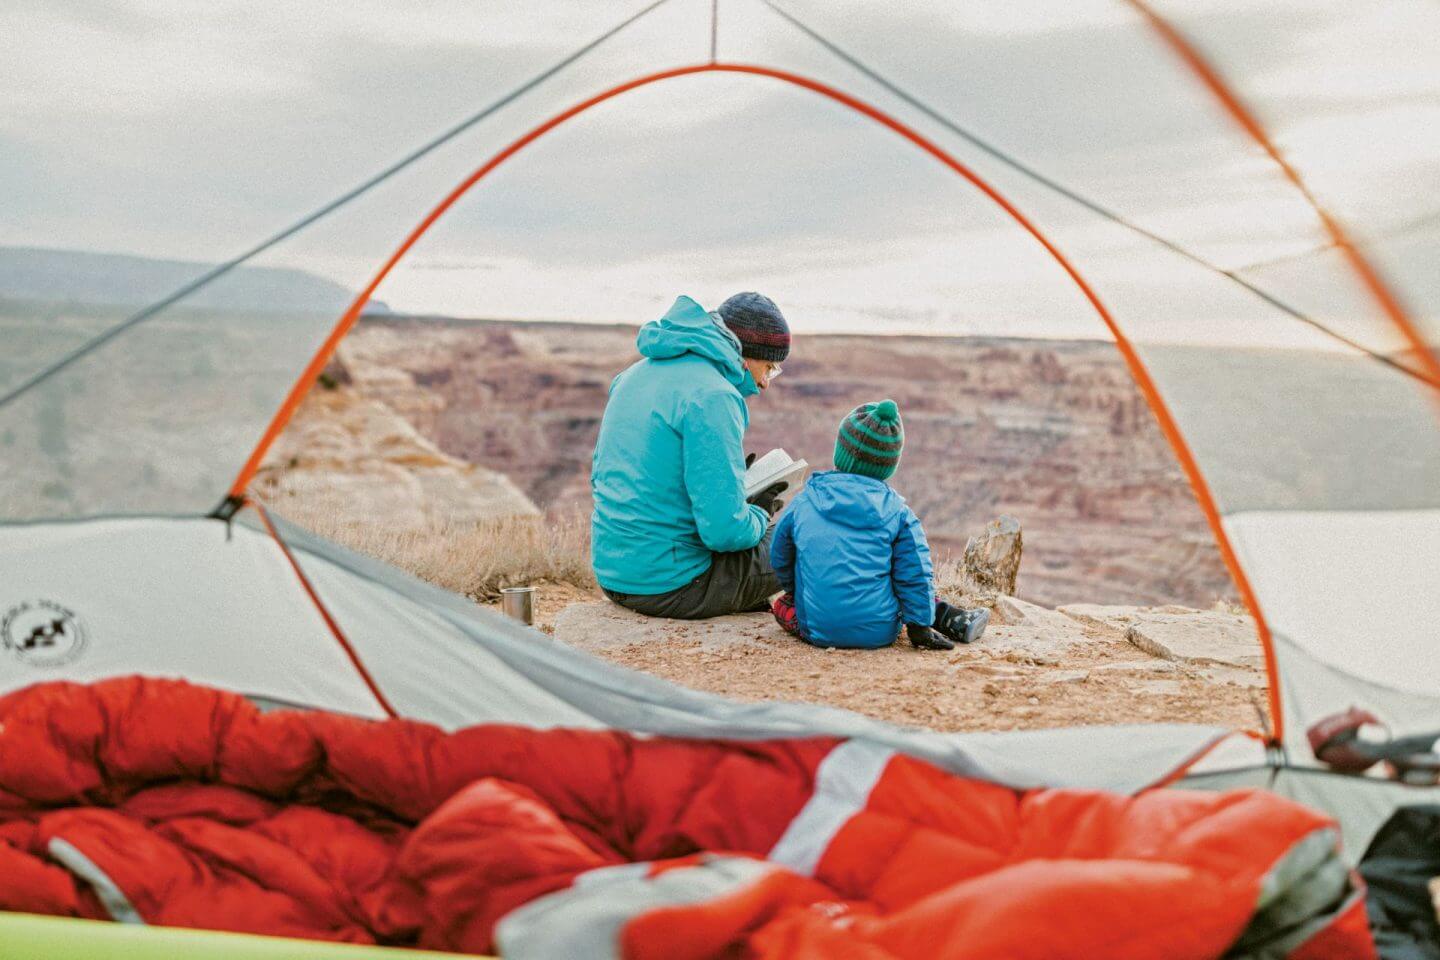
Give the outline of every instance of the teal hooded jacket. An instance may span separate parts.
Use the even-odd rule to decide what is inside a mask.
[[[639,595],[667,594],[709,570],[713,553],[740,551],[758,546],[766,531],[769,517],[763,508],[745,502],[743,437],[750,421],[745,399],[759,390],[742,361],[738,338],[691,298],[682,295],[661,319],[643,325],[636,341],[642,359],[618,375],[611,386],[592,461],[592,547],[594,572],[600,584],[611,591]]]

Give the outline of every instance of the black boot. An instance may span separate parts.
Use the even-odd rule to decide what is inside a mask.
[[[967,611],[943,601],[937,601],[935,617],[935,629],[953,642],[961,644],[971,644],[982,636],[990,618],[990,610],[982,607]]]
[[[954,650],[954,643],[929,627],[917,624],[907,624],[906,630],[909,641],[916,649],[937,651]]]

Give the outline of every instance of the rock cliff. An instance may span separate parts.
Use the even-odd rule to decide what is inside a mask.
[[[1017,587],[1021,596],[1053,606],[1074,602],[1207,606],[1233,589],[1188,484],[1113,346],[1108,343],[907,337],[799,336],[777,387],[752,401],[749,449],[760,452],[779,445],[823,470],[829,463],[838,422],[856,403],[888,396],[899,401],[908,434],[903,464],[892,483],[916,509],[938,554],[960,556],[970,535],[991,518],[1009,513],[1025,525],[1026,570]],[[425,437],[451,456],[502,471],[544,510],[585,515],[589,509],[589,465],[609,383],[636,358],[633,328],[575,324],[405,319],[363,321],[343,345],[359,390],[403,413]]]
[[[539,516],[538,507],[506,476],[445,454],[384,401],[362,396],[354,386],[337,385],[332,388],[316,387],[270,452],[254,483],[254,489],[267,504],[299,522],[321,518],[327,527],[345,521],[370,525],[390,531],[431,530],[512,516]],[[349,379],[365,384],[382,374],[368,369],[358,377],[349,370]],[[415,406],[414,390],[401,394]]]

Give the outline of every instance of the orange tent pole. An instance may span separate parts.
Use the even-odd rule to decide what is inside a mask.
[[[232,486],[230,496],[241,498],[270,445],[284,428],[343,338],[355,324],[368,300],[389,273],[436,221],[480,180],[531,143],[562,124],[597,105],[632,90],[677,77],[706,73],[746,74],[773,78],[814,92],[843,105],[889,129],[941,162],[992,200],[1044,248],[1082,292],[1111,333],[1128,367],[1185,473],[1242,600],[1256,622],[1267,668],[1269,703],[1274,740],[1278,742],[1283,734],[1277,665],[1270,631],[1254,592],[1223,527],[1216,502],[1185,439],[1136,350],[1089,283],[1049,239],[993,186],[928,138],[870,104],[816,80],[782,70],[751,64],[708,63],[656,72],[607,89],[551,117],[505,147],[453,189],[403,240],[350,306],[293,387]]]
[[[346,635],[323,602],[289,546],[280,535],[267,511],[259,501],[247,500],[246,504],[254,507],[267,531],[285,557],[313,605],[370,692],[385,714],[393,719],[400,716],[385,696]]]
[[[1417,325],[1378,271],[1353,243],[1344,227],[1318,200],[1294,166],[1284,157],[1259,120],[1195,46],[1169,22],[1154,11],[1146,0],[1127,0],[1216,98],[1230,117],[1261,147],[1313,209],[1331,243],[1337,247],[1371,296],[1417,354],[1421,365],[1432,382],[1440,382],[1440,360],[1427,345]]]

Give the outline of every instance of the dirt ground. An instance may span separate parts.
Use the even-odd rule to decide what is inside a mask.
[[[834,705],[896,723],[944,731],[991,731],[1102,724],[1188,722],[1257,729],[1263,725],[1264,675],[1258,669],[1212,664],[1179,663],[1150,656],[1129,643],[1121,631],[1072,622],[1047,648],[1045,630],[993,621],[981,643],[951,652],[921,652],[904,642],[876,651],[829,650],[813,647],[783,633],[767,615],[729,618],[718,643],[714,631],[700,636],[694,624],[653,620],[641,642],[609,641],[574,644],[611,661],[695,688],[749,701],[799,701]],[[553,633],[556,616],[569,605],[602,598],[571,585],[547,584],[537,590],[537,627]]]
[[[1128,642],[1096,638],[1094,648],[1040,664],[1029,658],[997,656],[982,648],[948,653],[920,652],[902,643],[877,651],[823,650],[795,640],[771,638],[758,645],[701,653],[697,644],[633,646],[603,653],[615,662],[689,686],[747,700],[782,700],[826,703],[897,723],[945,731],[1030,729],[1075,725],[1175,721],[1255,728],[1258,719],[1252,689],[1232,683],[1216,683],[1203,677],[1156,671],[1121,678],[1094,668],[1137,661]]]

